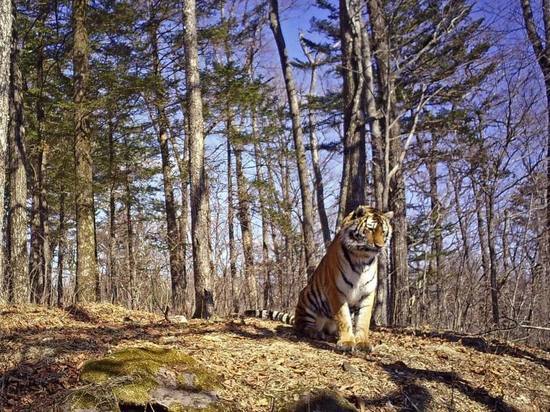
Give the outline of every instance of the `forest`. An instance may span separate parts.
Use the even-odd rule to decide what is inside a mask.
[[[486,1],[452,0],[269,0],[56,0],[1,0],[0,7],[0,184],[5,187],[1,201],[0,302],[7,305],[33,304],[61,307],[76,303],[108,302],[137,310],[210,318],[261,308],[293,311],[299,292],[339,228],[342,217],[362,203],[394,213],[392,241],[379,263],[376,325],[452,330],[465,333],[492,333],[522,343],[548,348],[550,319],[550,111],[550,2],[543,0]]]

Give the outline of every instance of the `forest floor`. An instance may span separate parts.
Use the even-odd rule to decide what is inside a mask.
[[[85,361],[105,354],[120,346],[145,342],[177,347],[217,373],[222,385],[218,393],[221,399],[243,411],[275,411],[283,404],[313,389],[327,389],[339,393],[362,411],[432,411],[441,410],[464,411],[550,411],[550,352],[494,341],[445,333],[382,330],[373,332],[374,351],[368,355],[336,352],[333,344],[296,338],[290,327],[275,322],[249,318],[212,321],[191,321],[186,325],[167,323],[162,316],[129,310],[109,305],[91,305],[80,311],[70,311],[33,306],[19,307],[0,307],[0,411],[55,411],[70,389],[79,387],[79,370]]]

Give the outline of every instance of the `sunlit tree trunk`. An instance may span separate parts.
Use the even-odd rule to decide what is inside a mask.
[[[89,44],[86,26],[86,11],[88,7],[88,0],[73,0],[73,9],[74,38],[73,51],[74,91],[73,99],[75,107],[74,117],[75,137],[74,143],[76,175],[76,212],[77,234],[77,265],[75,297],[77,302],[89,302],[98,300],[97,287],[99,276],[96,259],[96,252],[94,222],[93,176],[91,151],[92,142],[89,127],[89,114],[90,108],[88,103],[89,71]]]
[[[227,139],[227,181],[228,211],[227,209],[228,217],[229,267],[229,272],[231,288],[232,311],[237,314],[239,310],[239,297],[236,288],[237,267],[236,266],[236,246],[235,242],[234,213],[233,186],[233,173],[232,150],[230,141]]]
[[[310,140],[312,165],[314,173],[314,182],[316,194],[317,206],[323,237],[325,248],[328,248],[331,241],[331,235],[325,205],[324,187],[320,162],[316,124],[314,109],[310,107],[308,111],[308,123]],[[308,99],[313,100],[316,92],[317,78],[317,68],[320,63],[317,56],[313,57],[310,50],[308,50],[301,37],[301,43],[302,49],[308,60],[310,71],[310,80],[308,94]]]
[[[64,301],[64,294],[63,273],[64,269],[65,249],[65,238],[66,234],[65,223],[65,201],[66,195],[64,191],[62,191],[59,198],[59,218],[58,241],[58,250],[57,254],[58,258],[57,265],[58,274],[57,281],[57,307],[63,307]]]
[[[547,119],[546,140],[546,221],[541,232],[539,244],[541,262],[538,264],[543,267],[546,275],[546,280],[550,279],[550,0],[542,0],[542,11],[543,29],[538,30],[533,15],[531,0],[520,0],[524,19],[525,26],[529,40],[535,53],[536,58],[543,75],[544,79],[546,98],[546,115]]]
[[[109,230],[108,253],[108,262],[110,285],[111,303],[118,303],[118,286],[117,265],[115,257],[116,237],[116,204],[115,193],[117,185],[116,181],[115,164],[115,152],[114,131],[114,127],[112,119],[108,119],[108,126],[109,150],[109,196]]]
[[[167,242],[169,253],[171,281],[172,301],[172,310],[176,313],[182,312],[184,308],[185,290],[183,283],[183,275],[180,249],[175,197],[174,195],[172,163],[170,159],[169,144],[169,123],[165,108],[166,102],[166,93],[162,76],[159,55],[157,34],[159,22],[158,22],[153,10],[149,30],[149,36],[152,48],[151,55],[153,67],[153,73],[157,81],[155,89],[155,94],[153,104],[156,110],[156,123],[161,155],[167,230]]]
[[[12,0],[0,0],[0,86],[0,125],[0,188],[4,188],[6,176],[5,164],[9,129],[8,130],[9,108],[9,87],[6,86],[10,84],[10,59],[12,40],[12,23],[13,19],[12,12]],[[4,190],[0,191],[0,222],[4,222]],[[4,279],[4,248],[0,247],[0,276]],[[4,231],[0,229],[0,245],[4,244]],[[0,282],[1,287],[3,282]]]
[[[24,151],[25,137],[25,131],[23,114],[22,83],[21,73],[19,69],[19,52],[17,42],[17,35],[14,28],[12,42],[10,80],[9,84],[10,96],[10,114],[8,146],[8,182],[9,200],[6,232],[7,236],[6,242],[7,262],[7,278],[9,282],[8,299],[9,303],[27,303],[29,299],[28,257],[27,242],[27,212],[26,208],[27,194],[27,176],[24,163],[26,155]]]
[[[313,227],[312,197],[309,185],[310,180],[303,141],[303,136],[300,113],[300,108],[297,93],[294,82],[292,71],[284,38],[280,24],[278,5],[278,0],[270,0],[270,8],[269,17],[271,29],[273,33],[277,47],[284,77],[291,117],[293,137],[300,184],[302,211],[302,225],[306,265],[306,269],[309,277],[313,273],[315,266],[314,258],[315,246]]]
[[[363,112],[365,91],[364,87],[362,37],[362,30],[360,8],[360,2],[356,0],[340,0],[339,4],[340,12],[340,32],[342,64],[344,116],[344,154],[338,218],[338,222],[358,206],[365,203],[366,179],[365,117]]]
[[[191,213],[193,248],[195,292],[195,308],[194,317],[203,318],[208,318],[212,316],[214,308],[214,300],[210,267],[209,228],[208,230],[209,210],[207,191],[207,179],[204,161],[204,132],[199,70],[196,17],[196,7],[195,0],[185,0],[183,4],[183,17],[186,30],[184,35],[186,84],[187,88],[187,111],[189,119],[189,141],[191,189]]]

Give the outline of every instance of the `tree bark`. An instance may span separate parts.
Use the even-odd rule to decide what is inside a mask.
[[[228,214],[228,230],[229,252],[229,272],[231,287],[231,293],[232,309],[233,313],[239,313],[239,297],[236,290],[236,279],[237,275],[236,258],[235,235],[234,223],[233,178],[233,173],[232,150],[230,141],[227,139],[227,178]]]
[[[240,223],[243,247],[244,266],[243,268],[246,287],[246,292],[251,301],[251,307],[257,308],[259,305],[256,280],[254,272],[254,263],[251,224],[250,211],[250,204],[248,183],[244,174],[242,157],[243,145],[239,143],[234,143],[237,188],[238,208],[238,215]]]
[[[544,266],[547,279],[550,278],[550,0],[542,0],[542,13],[544,28],[543,33],[544,37],[542,40],[539,35],[532,12],[531,0],[520,0],[526,29],[528,37],[533,49],[544,79],[547,106],[546,109],[547,120],[546,131],[547,136],[546,151],[546,220],[540,239],[541,260],[540,265]]]
[[[10,96],[10,111],[8,157],[9,179],[9,204],[8,208],[6,249],[7,253],[7,279],[9,280],[8,299],[10,303],[20,304],[29,302],[28,254],[27,245],[27,211],[26,207],[27,195],[27,177],[24,164],[25,158],[24,146],[25,142],[25,130],[24,126],[21,73],[19,67],[19,54],[17,36],[14,25],[13,30],[11,55]]]
[[[73,0],[73,13],[74,35],[73,53],[74,91],[73,99],[75,107],[74,117],[75,137],[74,143],[76,178],[76,212],[77,234],[77,264],[75,297],[77,302],[93,302],[99,299],[96,288],[99,278],[99,274],[97,266],[94,223],[95,219],[93,203],[93,174],[91,153],[92,149],[92,142],[89,127],[89,109],[88,100],[89,74],[89,44],[86,26],[86,12],[88,5],[88,0]]]
[[[118,282],[117,265],[115,257],[116,237],[116,202],[115,193],[117,186],[115,168],[115,153],[114,130],[114,126],[111,117],[108,121],[109,153],[109,192],[109,230],[108,253],[108,263],[110,283],[111,301],[113,303],[118,303]]]
[[[126,264],[128,275],[128,283],[127,287],[128,293],[128,306],[133,309],[136,307],[136,262],[134,250],[134,236],[132,212],[133,198],[131,184],[131,159],[130,159],[128,143],[127,139],[125,138],[125,142],[126,151],[124,184],[125,194],[126,229],[126,251],[127,259]]]
[[[270,9],[269,16],[271,29],[274,36],[278,51],[285,82],[292,123],[292,128],[296,159],[300,184],[302,211],[302,225],[306,266],[308,277],[312,275],[315,268],[314,255],[315,249],[315,245],[313,228],[312,197],[309,185],[310,180],[303,141],[299,102],[294,82],[291,65],[288,60],[288,53],[280,24],[278,5],[278,0],[270,0]]]
[[[362,37],[362,30],[360,8],[360,2],[356,0],[340,0],[339,4],[340,18],[340,32],[342,64],[344,116],[344,161],[341,184],[340,200],[338,218],[338,225],[344,217],[360,205],[365,203],[366,173],[366,155],[364,101],[365,92],[364,87]]]
[[[172,311],[176,313],[181,313],[184,309],[185,293],[181,256],[177,220],[176,205],[173,184],[173,176],[172,167],[169,150],[169,122],[165,111],[166,97],[164,82],[160,67],[157,33],[159,24],[153,10],[149,30],[150,39],[152,50],[152,55],[153,73],[156,79],[155,95],[153,103],[155,107],[157,116],[156,122],[161,155],[164,191],[167,232],[167,243],[169,250],[172,299]]]
[[[10,71],[10,67],[12,40],[12,27],[13,17],[11,0],[0,0],[0,189],[5,187],[6,173],[6,161],[9,127],[9,117]],[[4,196],[4,190],[2,189],[0,193],[0,222],[4,222],[4,207],[5,203]],[[0,276],[4,277],[4,248],[0,246]],[[4,245],[4,231],[0,229],[0,245]],[[0,286],[4,283],[0,281]]]
[[[272,275],[272,270],[269,264],[269,252],[268,248],[269,228],[268,216],[267,216],[265,192],[263,185],[265,181],[261,166],[261,158],[260,149],[257,132],[257,117],[255,112],[252,112],[251,117],[252,138],[254,143],[254,151],[256,175],[256,179],[258,183],[258,196],[260,211],[262,230],[262,263],[261,267],[265,277],[263,292],[263,308],[269,309],[273,306]]]
[[[64,267],[65,245],[65,237],[66,233],[65,228],[65,192],[61,192],[59,200],[59,209],[58,250],[58,264],[57,293],[57,307],[63,307],[64,299],[64,294],[63,275]]]
[[[308,113],[308,123],[310,140],[312,164],[314,173],[314,182],[316,194],[317,206],[325,248],[328,248],[331,241],[331,235],[325,206],[324,193],[324,187],[321,170],[316,127],[316,121],[314,111],[310,106]],[[308,60],[310,67],[310,81],[308,95],[308,99],[313,100],[316,92],[317,72],[317,68],[319,64],[318,58],[312,56],[303,41],[301,41],[302,49]]]
[[[185,0],[183,4],[183,17],[185,29],[184,38],[188,114],[189,120],[189,140],[190,160],[189,164],[191,181],[191,212],[195,291],[195,311],[193,317],[208,318],[212,316],[214,308],[214,300],[210,269],[210,254],[208,230],[209,206],[207,194],[207,179],[204,161],[204,131],[199,71],[195,0]]]

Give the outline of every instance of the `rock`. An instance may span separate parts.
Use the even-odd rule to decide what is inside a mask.
[[[316,390],[301,396],[298,401],[290,405],[277,409],[282,412],[359,412],[359,410],[351,403],[338,393],[334,391],[324,389],[322,390]]]
[[[188,322],[187,318],[183,315],[177,315],[170,317],[170,321],[173,323],[177,324],[186,325],[188,324]]]
[[[354,374],[360,374],[360,372],[357,367],[356,367],[353,365],[348,361],[344,361],[342,365],[342,369],[347,372]]]
[[[68,397],[63,410],[69,412],[94,412],[128,410],[158,410],[177,412],[189,410],[198,411],[208,411],[225,410],[216,392],[219,382],[218,378],[188,355],[176,349],[154,345],[131,347],[116,351],[101,359],[87,362],[82,368],[80,379],[86,385],[72,392]]]

